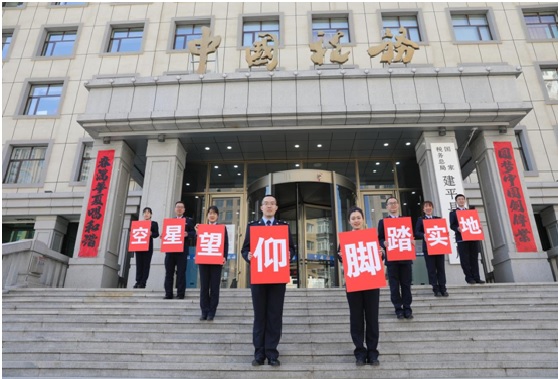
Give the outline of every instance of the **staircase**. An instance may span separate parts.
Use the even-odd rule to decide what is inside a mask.
[[[187,289],[186,300],[163,300],[163,293],[143,290],[19,289],[3,294],[3,377],[206,378],[276,379],[280,378],[449,378],[558,377],[558,283],[539,284],[493,284],[449,287],[450,298],[435,298],[428,286],[413,286],[414,320],[396,320],[387,288],[380,291],[380,367],[355,367],[349,328],[348,306],[343,289],[288,289],[285,304],[283,334],[279,348],[282,365],[276,369],[269,366],[252,367],[252,309],[249,289],[223,289],[216,318],[213,322],[199,321],[199,291]]]

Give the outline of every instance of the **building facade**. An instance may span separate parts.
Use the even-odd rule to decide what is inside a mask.
[[[292,287],[334,287],[343,284],[335,254],[338,232],[347,230],[346,213],[351,204],[363,207],[370,228],[386,215],[385,198],[395,195],[400,201],[402,215],[417,219],[423,200],[433,200],[437,214],[444,215],[454,206],[451,198],[462,190],[479,213],[486,237],[481,252],[484,277],[497,282],[535,282],[556,280],[558,245],[558,3],[205,3],[62,3],[3,3],[3,133],[3,243],[31,238],[43,241],[51,249],[71,257],[65,280],[65,287],[112,287],[133,285],[135,264],[126,248],[130,224],[147,205],[153,209],[153,219],[161,225],[163,218],[172,217],[175,201],[184,200],[187,215],[203,223],[206,207],[217,204],[231,240],[230,258],[223,272],[223,287],[247,286],[247,267],[238,254],[247,222],[259,217],[260,198],[271,191],[279,199],[279,217],[289,222],[299,254],[291,267]],[[95,256],[82,257],[90,200],[97,193],[92,184],[99,151],[115,152]],[[148,288],[162,289],[164,268],[157,239]],[[456,257],[447,257],[448,282],[463,283],[463,277]],[[510,179],[499,160],[499,145],[514,148],[505,158],[520,174]],[[196,267],[189,264],[188,287],[196,287]],[[519,211],[510,204],[511,186],[521,201]],[[415,283],[423,282],[420,257],[415,265]],[[533,244],[527,252],[517,246],[527,239]]]

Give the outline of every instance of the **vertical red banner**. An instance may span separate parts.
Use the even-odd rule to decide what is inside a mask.
[[[519,252],[537,252],[537,248],[524,196],[523,190],[521,186],[513,149],[511,142],[494,142],[495,153],[501,182],[507,206],[510,221],[518,253]]]
[[[132,221],[130,231],[128,251],[133,252],[144,252],[149,250],[149,246],[151,230],[151,221],[147,220],[141,221]]]
[[[224,257],[225,231],[225,225],[219,225],[202,224],[198,225],[196,250],[195,259],[195,264],[214,264],[223,265]]]
[[[399,217],[397,218],[384,218],[384,231],[387,260],[388,261],[415,260],[416,258],[412,225],[411,217]]]
[[[339,233],[340,251],[342,259],[347,292],[351,292],[381,288],[386,286],[386,283],[377,231],[375,228]]]
[[[108,195],[109,188],[114,160],[115,150],[100,150],[98,153],[92,180],[91,189],[88,202],[82,235],[78,257],[97,257]]]
[[[180,253],[184,252],[185,227],[186,223],[186,218],[165,218],[163,221],[163,231],[161,237],[161,253]]]
[[[288,283],[290,280],[290,257],[288,227],[287,225],[278,225],[274,226],[251,226],[250,233],[250,246],[252,250],[253,256],[250,262],[252,284],[269,284]]]

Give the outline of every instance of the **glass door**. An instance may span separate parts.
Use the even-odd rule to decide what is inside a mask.
[[[303,233],[304,249],[300,249],[303,254],[300,258],[301,285],[306,288],[330,288],[336,286],[335,262],[336,240],[332,216],[332,211],[331,207],[321,207],[308,205],[304,205],[302,225]]]

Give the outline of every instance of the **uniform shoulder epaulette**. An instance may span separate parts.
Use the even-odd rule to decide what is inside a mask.
[[[251,221],[247,224],[250,225],[260,222],[256,220],[257,221]]]
[[[289,224],[285,221],[281,220],[277,220],[277,223],[280,224],[286,224],[284,225]]]

